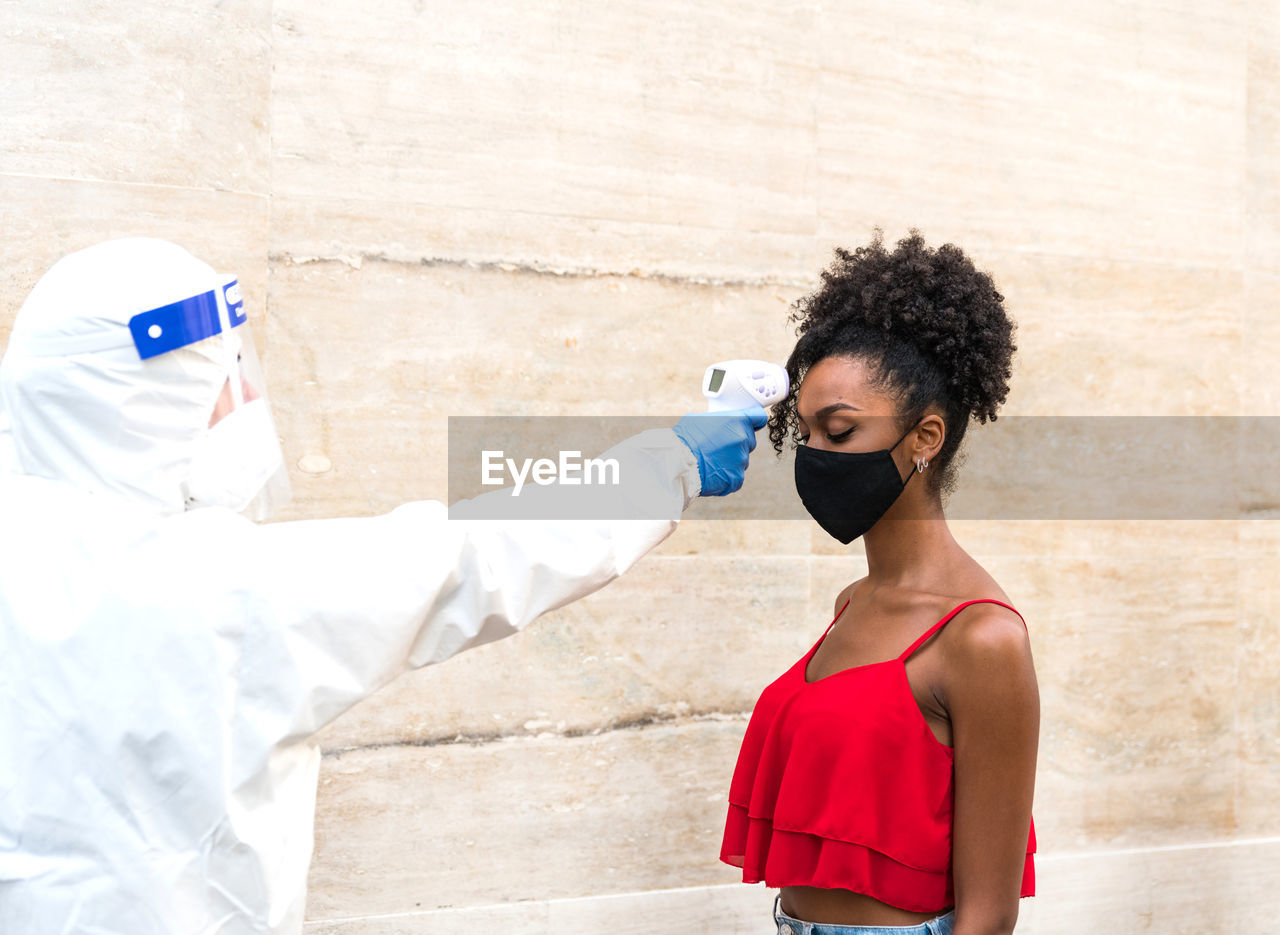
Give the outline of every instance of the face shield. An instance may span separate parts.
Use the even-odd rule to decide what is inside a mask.
[[[186,509],[218,505],[244,513],[252,519],[262,521],[290,500],[291,491],[261,371],[244,310],[239,284],[233,276],[225,276],[210,290],[170,304],[141,312],[130,318],[129,329],[142,361],[169,354],[182,368],[213,375],[219,392],[210,404],[209,421],[196,440],[184,488]]]

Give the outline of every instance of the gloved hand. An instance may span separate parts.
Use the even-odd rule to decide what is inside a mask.
[[[756,447],[755,431],[767,424],[767,413],[763,407],[756,406],[749,409],[692,413],[685,416],[673,427],[674,432],[697,457],[701,482],[701,496],[723,496],[736,491],[742,486],[750,452]]]

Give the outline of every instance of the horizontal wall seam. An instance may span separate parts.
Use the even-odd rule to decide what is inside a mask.
[[[573,727],[557,730],[497,730],[489,732],[462,732],[446,737],[434,737],[338,747],[322,750],[322,756],[339,758],[344,754],[392,748],[420,748],[465,744],[473,746],[517,740],[533,740],[551,737],[569,739],[602,736],[623,731],[634,731],[654,727],[713,722],[747,721],[751,711],[727,711],[709,710],[690,713],[674,714],[652,712],[594,727]]]
[[[1066,851],[1043,855],[1037,854],[1037,863],[1048,862],[1052,863],[1125,856],[1239,847],[1280,845],[1280,836],[1186,843],[1179,844],[1095,850],[1091,851]]]
[[[145,182],[123,179],[104,179],[88,177],[72,177],[5,171],[0,171],[0,178],[11,178],[80,183],[94,185],[117,186],[215,194],[231,194],[263,199],[271,199],[270,192],[256,192],[224,187],[179,185],[159,182]]]
[[[307,919],[307,925],[326,925],[460,913],[515,909],[525,906],[571,905],[577,903],[629,899],[639,896],[646,897],[673,894],[754,888],[754,884],[731,883],[672,888],[667,888],[619,893],[566,897],[555,897],[543,900],[523,900],[519,902],[443,908],[321,919]]]
[[[820,285],[816,278],[802,280],[779,277],[735,278],[675,274],[659,270],[613,269],[590,267],[564,267],[528,260],[473,260],[451,257],[400,258],[377,252],[364,252],[348,254],[314,255],[277,252],[267,256],[273,262],[286,262],[292,265],[341,264],[358,270],[364,262],[390,264],[405,267],[448,267],[484,271],[520,272],[564,278],[634,278],[685,284],[725,287],[783,287],[811,290]],[[1255,273],[1274,275],[1280,273],[1280,266],[1273,267],[1249,262],[1196,264],[1178,260],[1165,261],[1139,257],[1119,258],[1107,256],[1106,260],[1116,266],[1167,268],[1196,272],[1214,272],[1236,275]],[[1097,261],[1104,258],[1099,255],[1035,249],[984,251],[1006,260],[1020,260],[1037,257],[1055,260],[1080,261]]]
[[[500,260],[474,260],[433,256],[425,256],[414,259],[402,259],[379,253],[362,252],[358,254],[317,256],[271,253],[268,258],[272,263],[287,263],[291,265],[340,264],[357,270],[366,263],[425,268],[443,267],[488,272],[507,272],[559,278],[623,278],[642,279],[684,285],[751,288],[756,287],[780,287],[811,288],[815,283],[767,277],[753,279],[679,275],[658,270],[625,270],[590,267],[564,267],[530,261]]]

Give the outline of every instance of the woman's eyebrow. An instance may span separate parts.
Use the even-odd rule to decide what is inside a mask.
[[[863,411],[861,408],[845,402],[837,402],[824,407],[816,412],[814,415],[815,420],[820,420],[837,411],[844,410]]]

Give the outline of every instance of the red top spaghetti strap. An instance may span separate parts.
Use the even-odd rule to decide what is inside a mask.
[[[761,693],[746,730],[731,784],[720,860],[743,869],[743,882],[763,882],[770,887],[798,885],[849,889],[910,911],[935,912],[955,905],[951,862],[954,785],[953,750],[935,738],[917,705],[906,676],[905,661],[965,607],[975,603],[994,603],[1019,613],[1003,601],[979,598],[956,606],[895,659],[846,669],[811,683],[805,680],[807,665],[848,603],[809,652]],[[1034,896],[1035,822],[1030,827],[1020,895]]]

